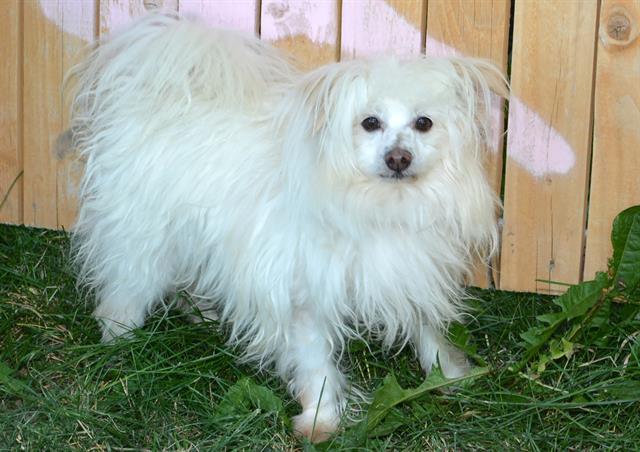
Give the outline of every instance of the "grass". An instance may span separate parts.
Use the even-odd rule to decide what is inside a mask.
[[[136,449],[263,450],[314,449],[293,437],[289,419],[299,410],[278,379],[237,362],[238,351],[225,345],[225,336],[216,324],[191,324],[179,313],[158,314],[130,340],[108,345],[99,344],[99,329],[90,316],[91,309],[75,286],[68,258],[68,237],[64,233],[0,225],[0,449],[49,450],[83,449],[112,450]],[[519,334],[536,324],[536,316],[554,310],[550,296],[475,290],[475,317],[467,326],[478,354],[491,367],[491,374],[477,378],[453,392],[434,392],[397,406],[374,431],[368,433],[353,423],[331,441],[315,449],[368,450],[405,450],[458,449],[485,450],[613,449],[636,450],[640,441],[640,318],[614,305],[609,328],[588,346],[577,346],[572,356],[551,361],[540,376],[529,370],[514,372],[508,368],[522,358],[523,348]],[[390,355],[355,341],[350,347],[345,365],[353,381],[370,392],[381,386],[385,376],[394,373],[402,387],[416,387],[425,379],[410,351]],[[634,304],[640,301],[636,298],[625,301]]]

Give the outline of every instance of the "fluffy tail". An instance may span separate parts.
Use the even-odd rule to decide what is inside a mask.
[[[234,109],[239,107],[246,108],[262,100],[271,87],[288,79],[293,70],[291,64],[277,50],[255,38],[232,31],[212,29],[196,21],[165,13],[147,16],[117,35],[101,41],[86,60],[72,69],[67,79],[74,88],[72,119],[73,144],[83,155],[92,151],[88,145],[106,124],[127,127],[116,119],[125,111],[128,119],[154,114],[156,124],[166,121],[170,123],[196,104],[210,108]]]

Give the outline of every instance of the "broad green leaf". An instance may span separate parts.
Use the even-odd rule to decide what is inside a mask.
[[[563,337],[559,341],[555,341],[551,342],[549,350],[551,359],[556,360],[565,357],[570,358],[574,351],[574,343],[567,340]]]
[[[282,416],[285,416],[284,408],[282,400],[269,389],[255,383],[249,378],[243,378],[238,381],[228,390],[223,399],[219,404],[217,409],[218,413],[223,415],[242,414],[255,409],[258,409],[264,412],[275,412]]]
[[[536,363],[533,364],[532,368],[536,369],[537,376],[541,374],[545,371],[548,364],[553,361],[564,357],[568,359],[570,358],[574,351],[574,343],[562,337],[558,340],[549,340],[549,352],[540,355]]]
[[[553,312],[555,313],[550,313],[537,316],[536,319],[542,322],[547,324],[552,325],[558,322],[562,321],[566,319],[566,315],[563,314],[565,313],[559,312]]]
[[[526,342],[532,346],[540,345],[547,341],[549,337],[553,332],[555,328],[559,323],[554,323],[549,327],[545,327],[535,326],[531,328],[525,332],[520,334],[521,338]]]
[[[591,328],[598,328],[607,326],[610,324],[611,310],[611,306],[612,304],[610,299],[607,299],[594,315],[589,326]]]
[[[394,376],[390,374],[384,380],[382,386],[378,389],[374,395],[374,399],[369,408],[366,421],[367,425],[366,431],[371,434],[376,426],[382,421],[393,408],[400,404],[422,396],[434,390],[439,389],[481,376],[489,373],[489,367],[473,368],[468,375],[462,377],[451,379],[446,379],[439,368],[435,368],[421,385],[416,388],[410,389],[403,389],[399,384]]]
[[[640,282],[640,206],[635,206],[624,211],[617,216],[613,223],[612,236],[612,243],[614,250],[612,264],[612,268],[614,272],[614,280],[617,287],[621,286],[630,289],[635,288]]]
[[[613,274],[617,272],[626,244],[636,217],[640,216],[640,206],[634,206],[623,211],[617,215],[613,222],[612,228],[611,239],[613,250],[612,266]]]
[[[535,325],[519,335],[527,344],[523,358],[513,367],[513,371],[518,371],[524,367],[552,337],[557,328],[565,322],[584,315],[600,300],[604,290],[610,284],[606,274],[600,272],[593,281],[587,281],[569,288],[566,293],[554,299],[553,303],[560,307],[561,311],[538,316],[537,320],[548,325],[546,326]],[[543,370],[546,365],[546,361],[541,364]]]
[[[600,299],[602,292],[608,285],[609,281],[604,273],[599,273],[594,280],[584,282],[569,288],[566,293],[556,298],[553,302],[561,308],[566,320],[572,319],[583,315]]]
[[[388,413],[382,421],[371,430],[368,434],[369,437],[385,436],[390,434],[398,428],[406,423],[406,419],[402,414],[397,408],[392,408]]]
[[[548,364],[551,359],[548,355],[545,354],[541,356],[540,357],[537,363],[534,367],[535,367],[537,374],[542,374],[546,369],[547,364]]]

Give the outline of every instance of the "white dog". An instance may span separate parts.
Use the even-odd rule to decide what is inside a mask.
[[[412,344],[426,373],[438,359],[446,375],[459,376],[466,370],[466,358],[443,339],[447,324],[460,316],[461,286],[476,256],[491,252],[496,240],[496,199],[486,180],[482,161],[488,135],[490,89],[505,91],[502,75],[485,61],[418,57],[405,60],[393,58],[335,63],[303,75],[267,43],[233,32],[209,29],[193,21],[158,14],[144,19],[123,33],[102,43],[74,72],[77,83],[72,124],[75,145],[86,162],[74,240],[81,280],[94,290],[99,303],[94,315],[100,320],[105,342],[143,324],[147,315],[169,295],[183,289],[212,304],[230,328],[230,343],[244,345],[247,358],[275,367],[303,408],[295,420],[295,431],[317,442],[336,430],[345,401],[345,379],[336,364],[347,337],[379,337],[385,346]]]

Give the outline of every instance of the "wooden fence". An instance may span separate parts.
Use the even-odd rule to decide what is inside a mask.
[[[382,52],[442,54],[462,54],[489,58],[505,71],[513,84],[507,118],[495,117],[499,125],[507,124],[506,153],[498,139],[491,157],[490,176],[495,189],[502,192],[505,206],[501,250],[496,279],[501,289],[558,293],[564,287],[549,281],[575,283],[605,268],[610,249],[609,241],[610,223],[617,212],[640,201],[640,0],[304,0],[2,0],[0,7],[0,169],[0,222],[19,223],[49,228],[70,228],[74,220],[78,177],[82,169],[70,159],[58,159],[52,151],[55,140],[67,123],[68,102],[59,89],[65,72],[86,43],[151,9],[162,7],[201,15],[212,25],[236,28],[254,33],[295,55],[306,68],[341,59]],[[484,285],[480,270],[476,282]]]

